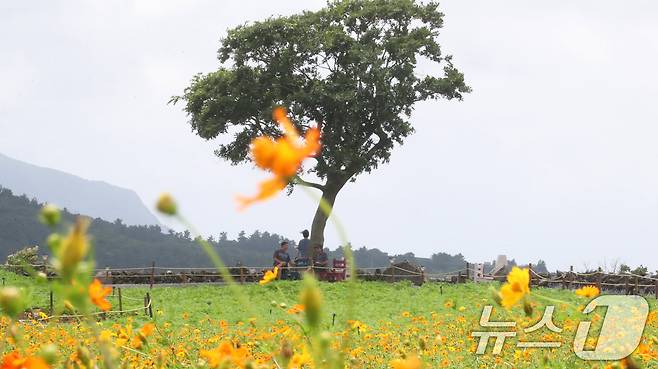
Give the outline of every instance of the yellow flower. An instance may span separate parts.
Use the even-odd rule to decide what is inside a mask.
[[[94,281],[89,285],[88,292],[91,299],[92,303],[104,311],[110,310],[111,304],[104,298],[112,292],[112,287],[104,287],[98,279],[94,279]]]
[[[364,323],[357,320],[348,320],[347,322],[353,330],[355,330],[359,332],[360,333],[364,333],[367,331],[368,327]]]
[[[588,298],[592,298],[597,296],[600,294],[600,290],[595,286],[591,285],[588,285],[576,290],[575,293],[580,296]]]
[[[320,148],[320,132],[318,128],[309,128],[304,138],[304,143],[300,143],[300,136],[286,114],[286,109],[278,108],[273,111],[273,117],[278,123],[284,132],[283,136],[275,140],[269,137],[261,136],[253,140],[251,144],[251,152],[252,158],[258,167],[273,173],[275,177],[261,183],[258,194],[252,197],[238,197],[240,207],[244,208],[256,202],[264,200],[274,195],[284,189],[292,177],[296,175],[304,159],[317,153]]]
[[[269,270],[265,272],[264,276],[263,276],[262,280],[259,281],[259,284],[262,285],[269,283],[277,278],[279,269],[277,268],[279,267],[274,267],[272,271]]]
[[[104,342],[110,342],[112,337],[113,337],[113,333],[110,331],[106,329],[102,330],[101,330],[99,334],[99,341]]]
[[[87,254],[89,247],[89,243],[86,232],[89,226],[89,220],[86,218],[78,217],[74,226],[67,236],[62,240],[58,254],[58,259],[62,269],[65,271],[72,271],[78,264]]]
[[[308,352],[304,351],[303,353],[299,354],[300,353],[295,353],[288,364],[288,368],[291,369],[298,369],[302,368],[305,364],[310,364],[312,360],[311,356]]]
[[[394,369],[421,369],[423,366],[421,361],[418,357],[414,356],[412,356],[405,359],[397,359],[392,361],[390,366]]]
[[[168,193],[162,193],[158,199],[156,206],[157,210],[164,214],[172,216],[177,213],[177,205],[172,195]]]
[[[525,295],[530,293],[529,284],[529,269],[521,269],[517,267],[514,267],[507,277],[507,282],[501,288],[499,294],[501,305],[506,308],[510,308],[521,300]]]

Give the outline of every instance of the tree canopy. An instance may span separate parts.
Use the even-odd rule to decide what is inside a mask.
[[[215,154],[235,164],[249,161],[249,147],[252,140],[259,135],[281,136],[271,116],[272,108],[284,105],[302,133],[315,123],[321,128],[323,150],[315,157],[314,165],[304,171],[317,177],[319,181],[300,181],[305,185],[320,189],[326,201],[333,205],[336,195],[347,182],[388,162],[393,148],[414,132],[410,119],[415,103],[430,99],[462,99],[463,94],[470,91],[461,72],[453,65],[450,55],[444,55],[438,41],[439,32],[443,25],[443,16],[435,1],[423,4],[410,0],[347,0],[330,2],[320,10],[245,24],[229,30],[217,54],[221,65],[217,71],[196,75],[182,95],[172,98],[172,102],[184,101],[192,130],[202,138],[213,139],[223,135],[232,135],[232,139],[220,144]],[[312,240],[322,244],[326,216],[318,209],[312,226]],[[428,74],[422,75],[416,70],[419,63],[427,66]]]

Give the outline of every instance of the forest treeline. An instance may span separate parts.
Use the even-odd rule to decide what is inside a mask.
[[[210,267],[211,263],[188,231],[178,232],[163,229],[156,225],[137,226],[124,224],[120,219],[110,222],[96,217],[91,223],[90,232],[93,237],[94,250],[97,267],[141,267],[150,266],[153,261],[160,267]],[[0,187],[0,260],[4,261],[7,256],[27,246],[40,246],[40,252],[47,256],[48,251],[44,241],[50,233],[49,229],[38,221],[38,213],[42,206],[37,199],[31,199],[24,195],[14,195],[10,189]],[[249,235],[241,231],[235,239],[229,239],[224,231],[216,237],[212,236],[207,239],[216,249],[228,265],[267,266],[271,265],[273,252],[279,243],[284,240],[290,241],[294,249],[295,241],[275,233],[256,231]],[[353,250],[359,268],[383,268],[390,264],[391,258],[397,261],[408,260],[422,266],[430,273],[449,272],[465,268],[466,259],[460,254],[437,253],[428,258],[420,258],[411,253],[392,255],[380,250],[362,247]],[[63,225],[71,224],[77,215],[63,209],[62,213]],[[330,257],[342,257],[342,250],[338,248],[329,252]],[[293,248],[290,255],[296,254]]]

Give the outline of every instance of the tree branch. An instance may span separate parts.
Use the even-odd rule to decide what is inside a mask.
[[[297,184],[307,187],[315,188],[319,190],[324,191],[325,187],[324,185],[312,182],[309,182],[304,180],[300,177],[295,175],[294,179],[294,183]]]

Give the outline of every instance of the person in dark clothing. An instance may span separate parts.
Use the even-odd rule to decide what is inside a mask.
[[[288,251],[289,245],[287,241],[283,241],[280,245],[279,249],[276,250],[273,255],[274,265],[280,268],[289,266],[291,260]]]
[[[303,239],[299,241],[297,248],[298,250],[299,255],[299,259],[306,259],[310,261],[311,253],[311,247],[309,237],[309,231],[304,229],[301,233],[303,237]]]
[[[289,245],[287,241],[282,241],[279,248],[273,253],[273,265],[279,268],[281,274],[281,279],[288,279],[290,276],[290,271],[289,267],[293,266],[288,251]]]

